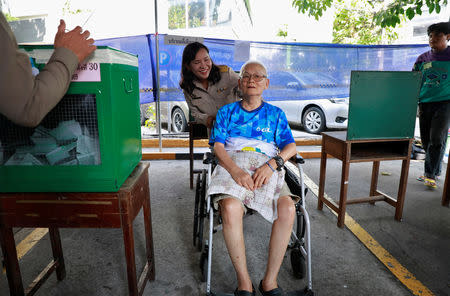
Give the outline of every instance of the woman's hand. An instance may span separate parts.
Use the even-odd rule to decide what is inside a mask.
[[[256,169],[254,174],[252,178],[254,182],[254,188],[257,189],[268,183],[273,173],[272,169],[266,164],[263,164],[262,166]]]
[[[213,129],[213,125],[215,118],[215,116],[208,116],[206,120],[206,126],[211,129],[212,127]]]
[[[68,49],[72,51],[77,57],[80,63],[82,62],[97,48],[94,44],[94,40],[91,38],[89,38],[90,34],[87,30],[83,32],[81,27],[79,26],[68,32],[65,31],[66,27],[64,20],[60,20],[60,24],[58,27],[57,32],[55,36],[54,43],[55,48],[63,47]]]
[[[239,185],[251,191],[255,190],[255,185],[253,180],[251,176],[245,171],[238,167],[237,167],[231,171],[230,172],[231,175],[234,181]]]

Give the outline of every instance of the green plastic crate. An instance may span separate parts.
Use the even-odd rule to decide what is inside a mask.
[[[0,192],[112,192],[117,191],[142,158],[139,105],[138,61],[137,56],[107,47],[100,46],[84,65],[80,65],[65,96],[60,102],[44,119],[38,127],[34,128],[19,127],[2,116],[0,120]],[[38,69],[42,69],[54,50],[50,46],[21,46],[27,52]]]

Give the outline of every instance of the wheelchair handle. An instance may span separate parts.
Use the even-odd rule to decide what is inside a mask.
[[[205,154],[204,152],[203,163],[204,164],[212,164],[214,162],[215,158],[215,156],[210,152],[206,152]]]
[[[297,153],[295,154],[297,155],[292,156],[289,160],[292,162],[297,163],[295,164],[301,163],[299,164],[304,164],[305,162],[302,156]]]

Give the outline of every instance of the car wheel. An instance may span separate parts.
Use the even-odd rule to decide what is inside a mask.
[[[175,132],[182,132],[186,131],[187,126],[187,122],[185,116],[183,112],[180,108],[175,108],[173,112],[172,113],[172,130]]]
[[[145,105],[140,105],[140,125],[143,126],[145,125],[145,122],[147,118],[146,117],[146,111],[147,109]]]
[[[306,132],[315,134],[319,134],[321,132],[325,129],[325,116],[323,112],[320,108],[316,107],[311,107],[306,110],[306,111],[303,116],[302,120],[302,124]]]

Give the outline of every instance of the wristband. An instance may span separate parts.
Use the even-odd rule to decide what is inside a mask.
[[[273,172],[275,172],[275,169],[270,165],[268,161],[266,161],[266,163],[272,171]]]
[[[276,163],[277,167],[276,169],[279,171],[281,171],[281,170],[284,165],[284,161],[282,157],[278,155],[277,155],[272,158],[273,159],[274,159]]]

